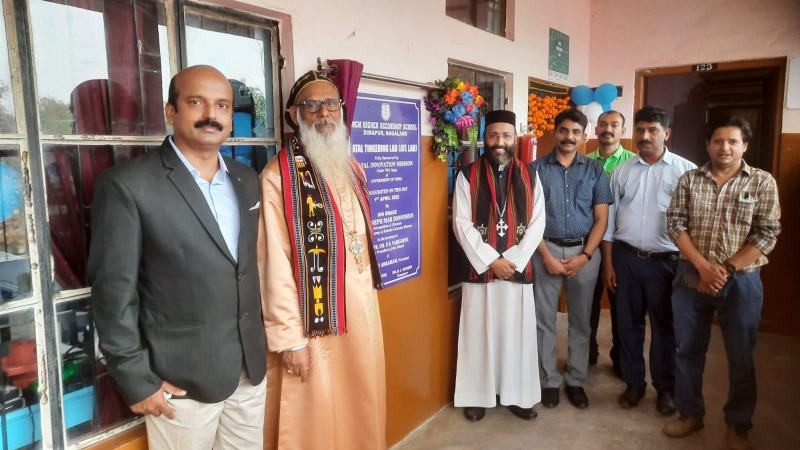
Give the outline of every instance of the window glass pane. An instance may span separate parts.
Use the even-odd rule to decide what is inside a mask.
[[[231,81],[234,93],[234,118],[233,137],[275,137],[275,118],[273,105],[273,66],[271,46],[272,32],[269,28],[242,24],[233,19],[223,19],[208,17],[195,12],[186,11],[185,15],[186,55],[188,65],[206,64],[216,67]]]
[[[39,448],[37,444],[41,439],[41,422],[40,418],[38,369],[36,355],[36,342],[34,328],[33,313],[29,310],[0,316],[0,364],[2,368],[0,375],[2,386],[2,398],[0,398],[0,438],[3,448],[13,449],[22,448]]]
[[[448,16],[488,32],[502,36],[506,36],[506,12],[507,4],[506,0],[446,0],[446,14]]]
[[[71,443],[135,418],[134,414],[130,411],[109,375],[95,334],[89,298],[58,304],[57,311],[59,341],[63,388],[63,412],[68,439]]]
[[[238,146],[223,146],[220,150],[223,156],[229,157],[249,167],[253,168],[256,172],[260,172],[266,165],[276,154],[276,148],[274,145],[266,146],[236,145]]]
[[[16,133],[17,129],[16,124],[13,95],[11,85],[11,77],[9,57],[5,21],[5,16],[0,14],[0,133]]]
[[[159,146],[109,145],[100,146],[60,145],[44,145],[44,152],[47,201],[51,239],[51,249],[55,267],[55,290],[75,289],[87,286],[86,267],[91,230],[91,205],[97,176],[107,168],[142,154],[151,149],[157,149]]]
[[[163,55],[158,25],[166,23],[163,5],[152,0],[30,0],[30,8],[41,131],[45,134],[161,135],[165,133],[162,91],[162,69],[168,71],[168,55]]]
[[[476,22],[474,16],[475,0],[446,0],[446,14],[448,16],[468,24],[475,26]]]
[[[477,22],[477,27],[491,33],[503,36],[505,35],[505,26],[506,4],[505,0],[486,0],[484,1],[479,1],[476,14]]]
[[[20,163],[19,151],[16,146],[0,145],[0,303],[29,297],[31,293],[31,276],[23,193],[23,179]]]

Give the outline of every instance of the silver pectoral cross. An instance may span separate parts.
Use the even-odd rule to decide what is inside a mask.
[[[496,228],[500,237],[504,237],[506,233],[506,231],[510,227],[505,223],[503,218],[501,218],[496,225]]]

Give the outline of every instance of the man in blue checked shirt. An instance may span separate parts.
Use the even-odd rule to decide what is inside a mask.
[[[588,122],[586,116],[578,110],[568,109],[558,114],[555,119],[555,149],[551,152],[534,162],[543,187],[546,209],[546,224],[543,239],[534,255],[534,296],[536,304],[539,356],[542,371],[542,404],[550,409],[559,403],[559,391],[562,381],[566,382],[565,391],[570,402],[579,409],[588,408],[588,398],[582,386],[586,379],[588,366],[591,309],[594,289],[600,267],[599,246],[607,227],[608,205],[613,201],[608,178],[601,165],[578,152],[587,139],[585,131]],[[569,355],[565,377],[557,371],[556,322],[560,292],[565,283],[569,313]]]

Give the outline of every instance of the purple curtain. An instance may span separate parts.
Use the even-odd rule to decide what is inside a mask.
[[[328,66],[335,69],[331,74],[331,78],[339,90],[345,103],[345,124],[350,132],[353,119],[357,93],[363,70],[363,64],[354,60],[340,59],[328,60]]]

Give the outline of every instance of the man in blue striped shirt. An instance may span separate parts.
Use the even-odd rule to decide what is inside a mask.
[[[586,116],[578,110],[568,109],[558,114],[555,119],[555,150],[534,162],[544,191],[546,215],[544,237],[534,255],[534,296],[537,314],[538,341],[540,364],[544,373],[542,380],[542,404],[550,409],[559,403],[559,390],[562,380],[566,382],[565,393],[575,407],[582,409],[588,407],[588,398],[582,386],[587,376],[589,350],[590,316],[594,289],[600,265],[598,248],[607,225],[608,206],[612,201],[608,178],[600,164],[585,157],[578,149],[586,142],[585,129],[588,123]],[[560,291],[566,285],[569,314],[569,356],[565,378],[557,371],[556,322]]]

